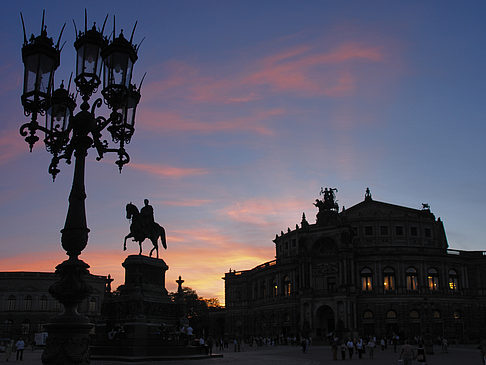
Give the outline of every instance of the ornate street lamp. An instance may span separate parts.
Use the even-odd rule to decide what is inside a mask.
[[[55,268],[60,279],[48,289],[53,297],[63,304],[65,310],[47,325],[48,334],[47,345],[42,357],[43,364],[89,364],[89,333],[93,326],[86,318],[78,313],[77,307],[89,294],[91,289],[84,279],[89,273],[89,265],[78,258],[88,241],[88,229],[86,224],[84,175],[86,155],[92,146],[96,149],[99,161],[107,151],[119,154],[117,164],[121,172],[122,166],[130,161],[124,147],[134,134],[135,111],[140,99],[140,89],[131,83],[133,66],[137,59],[138,48],[132,43],[133,33],[129,41],[124,38],[122,33],[112,41],[103,35],[106,19],[100,32],[95,25],[88,30],[86,13],[84,32],[77,33],[74,45],[77,54],[75,84],[82,99],[79,112],[73,114],[76,106],[75,97],[62,84],[53,92],[54,74],[60,63],[59,40],[56,45],[47,35],[43,15],[41,33],[37,38],[33,36],[27,41],[23,19],[24,39],[22,57],[25,68],[24,87],[21,99],[25,115],[32,119],[20,128],[20,133],[29,145],[30,151],[39,138],[35,134],[38,129],[45,134],[44,141],[46,148],[53,156],[48,171],[55,178],[59,171],[58,164],[62,158],[69,164],[74,153],[75,163],[73,181],[65,224],[61,232],[61,243],[69,258]],[[90,106],[89,100],[101,83],[102,66],[104,70],[103,98],[97,98]],[[112,111],[107,119],[101,116],[95,116],[95,109],[102,105],[103,100]],[[102,131],[107,128],[114,142],[119,145],[115,148],[110,148],[107,141],[102,138]],[[39,115],[46,115],[45,127],[39,124],[37,120]]]

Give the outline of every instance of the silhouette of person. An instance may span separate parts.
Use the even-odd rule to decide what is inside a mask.
[[[144,207],[141,208],[140,213],[142,218],[144,229],[147,233],[148,234],[152,234],[154,230],[154,212],[153,207],[149,204],[149,200],[145,198],[144,203]]]

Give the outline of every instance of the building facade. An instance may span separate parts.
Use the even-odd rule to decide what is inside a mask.
[[[44,325],[48,323],[49,319],[59,314],[62,310],[62,305],[49,294],[49,287],[59,279],[55,273],[37,272],[0,272],[0,337],[15,339],[21,336],[30,342],[34,340],[35,333],[44,332]],[[90,296],[80,304],[78,311],[90,318],[94,322],[100,317],[101,307],[107,286],[112,280],[105,276],[89,275],[86,281],[93,289]]]
[[[486,252],[449,249],[443,223],[435,217],[426,203],[419,210],[373,200],[368,188],[363,201],[346,210],[338,211],[333,189],[325,188],[323,200],[317,199],[314,205],[318,208],[316,224],[309,224],[303,214],[301,224],[275,237],[276,259],[262,264],[250,270],[231,271],[225,274],[226,325],[228,333],[238,336],[258,335],[267,336],[282,336],[303,335],[323,340],[331,331],[342,335],[384,335],[399,334],[402,338],[419,335],[441,336],[460,342],[470,342],[486,336]]]

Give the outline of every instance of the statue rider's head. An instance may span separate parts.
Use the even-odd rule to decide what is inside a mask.
[[[148,199],[144,199],[144,203],[146,207],[149,203],[149,200]]]

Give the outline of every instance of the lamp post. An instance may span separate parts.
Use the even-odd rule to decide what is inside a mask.
[[[62,83],[58,89],[54,90],[54,74],[60,63],[60,53],[59,42],[62,32],[56,45],[47,35],[43,16],[40,35],[27,40],[23,18],[24,42],[22,49],[22,57],[25,69],[23,94],[21,98],[25,115],[31,117],[31,121],[21,126],[20,133],[29,145],[31,152],[33,146],[39,139],[35,131],[43,132],[46,149],[53,155],[48,171],[54,179],[59,172],[58,163],[64,158],[69,165],[73,155],[75,160],[73,180],[65,224],[61,232],[61,243],[69,258],[55,267],[59,280],[50,287],[49,291],[64,307],[63,313],[53,318],[47,326],[48,336],[46,348],[42,356],[43,364],[89,364],[89,333],[93,326],[86,317],[78,313],[77,307],[90,293],[91,289],[84,279],[89,273],[89,265],[78,258],[88,241],[88,232],[85,209],[85,160],[90,148],[95,147],[99,161],[105,153],[113,152],[118,155],[117,164],[120,170],[130,160],[125,148],[134,133],[135,111],[140,98],[140,89],[131,83],[133,66],[137,59],[138,48],[132,43],[133,33],[130,40],[125,39],[122,32],[117,37],[113,26],[113,40],[103,36],[106,19],[100,31],[95,25],[89,30],[87,26],[87,18],[85,13],[85,29],[76,34],[75,48],[77,57],[75,82],[77,90],[82,99],[79,111],[74,115],[76,104],[74,97]],[[111,111],[109,117],[95,116],[95,109],[102,105],[103,100]],[[104,72],[102,94],[103,98],[97,98],[90,106],[89,101],[100,85],[102,68]],[[108,141],[102,139],[102,132],[107,128],[116,147],[110,149]],[[46,115],[46,126],[39,124],[38,117]]]

